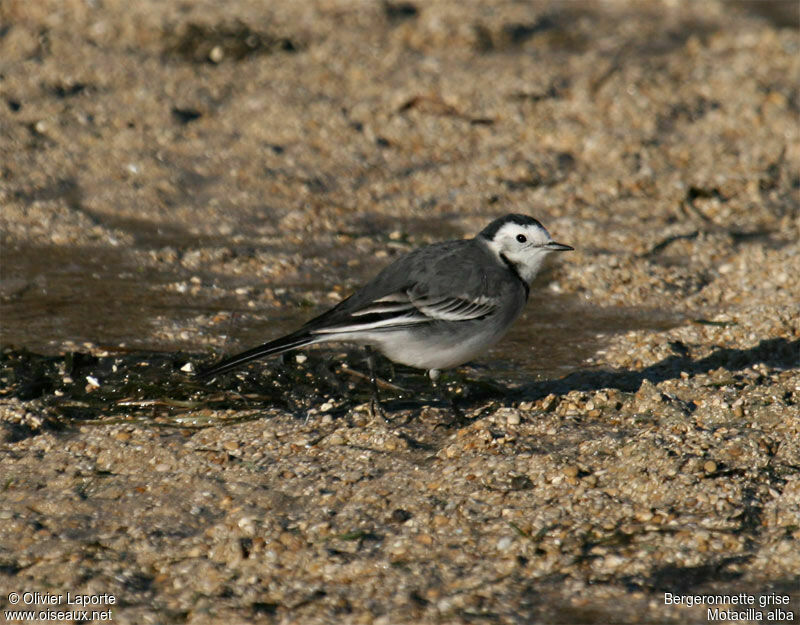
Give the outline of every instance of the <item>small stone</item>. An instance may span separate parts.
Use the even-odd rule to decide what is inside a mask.
[[[345,445],[345,439],[341,435],[337,433],[332,433],[327,439],[328,445],[334,446]]]
[[[223,448],[228,451],[234,451],[238,449],[239,445],[237,441],[232,440],[228,440],[223,443]]]
[[[703,468],[707,473],[714,473],[717,469],[717,464],[713,461],[709,460],[704,463]]]
[[[559,398],[552,394],[548,394],[542,401],[542,410],[546,412],[550,412],[554,410],[559,404]]]
[[[224,58],[224,51],[221,46],[218,45],[213,47],[209,53],[208,57],[210,61],[216,64],[220,63]]]
[[[444,448],[443,453],[446,458],[453,458],[460,454],[460,448],[455,445],[450,445]]]
[[[618,555],[612,555],[614,554],[605,556],[601,562],[601,565],[604,570],[616,570],[626,562],[626,559]]]
[[[579,472],[579,467],[572,465],[564,467],[563,472],[566,477],[570,478],[574,478],[578,476]]]
[[[499,539],[497,543],[497,549],[500,551],[504,551],[510,548],[513,543],[513,538],[508,536],[504,536]]]
[[[508,425],[519,425],[521,421],[520,416],[518,412],[514,411],[509,414],[508,415],[506,420]]]
[[[244,532],[249,535],[253,535],[255,532],[255,519],[248,517],[243,517],[237,522],[237,526]]]
[[[154,470],[158,472],[165,472],[170,470],[170,465],[166,463],[159,463],[155,465]]]
[[[438,528],[449,524],[450,521],[449,518],[443,515],[434,515],[432,522],[433,526]]]

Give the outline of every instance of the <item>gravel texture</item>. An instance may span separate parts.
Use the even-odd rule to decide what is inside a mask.
[[[16,321],[48,286],[48,266],[22,271],[21,261],[126,268],[122,280],[103,283],[86,317],[102,316],[116,289],[134,289],[136,299],[204,302],[182,318],[166,310],[144,321],[130,308],[130,330],[119,343],[181,346],[204,356],[119,350],[55,334],[44,356],[27,353],[18,331],[0,364],[0,609],[13,609],[10,592],[113,595],[112,616],[117,623],[373,623],[377,624],[706,623],[708,606],[668,605],[664,593],[750,596],[765,622],[790,622],[758,603],[773,597],[796,623],[800,615],[800,47],[797,3],[647,2],[274,2],[182,3],[56,0],[0,4],[0,216],[3,317]],[[559,258],[537,285],[538,297],[568,297],[588,308],[636,307],[675,314],[675,327],[608,334],[595,354],[564,376],[511,383],[483,374],[454,384],[464,421],[420,387],[421,402],[388,401],[388,422],[372,415],[358,374],[334,370],[319,349],[201,386],[189,382],[180,367],[231,349],[239,330],[268,308],[288,323],[308,318],[306,306],[331,305],[397,254],[427,242],[473,234],[493,217],[511,211],[531,214],[577,251]],[[354,352],[345,352],[351,370],[361,364]]]

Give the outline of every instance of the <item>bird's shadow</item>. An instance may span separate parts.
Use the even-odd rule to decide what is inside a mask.
[[[603,389],[616,389],[623,392],[637,392],[644,381],[648,381],[655,385],[667,380],[680,378],[682,374],[691,376],[707,373],[720,368],[732,371],[741,371],[760,364],[780,369],[800,368],[800,340],[792,340],[782,337],[761,340],[757,345],[747,349],[719,348],[703,358],[692,359],[686,346],[679,342],[670,343],[675,354],[640,370],[616,369],[579,369],[559,379],[529,382],[521,387],[504,386],[496,382],[493,388],[485,385],[483,392],[471,393],[462,400],[462,406],[467,408],[476,407],[491,399],[505,406],[511,406],[523,401],[536,401],[549,395],[562,396],[572,391],[591,392]]]
[[[393,370],[391,379],[407,389],[406,393],[394,394],[390,391],[381,394],[382,404],[389,414],[404,411],[419,412],[427,406],[434,406],[446,410],[450,407],[447,397],[451,398],[457,409],[458,416],[447,423],[456,426],[467,424],[483,418],[487,410],[498,407],[512,407],[524,402],[534,402],[550,395],[561,397],[573,391],[588,393],[605,389],[614,389],[624,392],[637,392],[645,380],[655,385],[667,380],[707,373],[720,368],[733,372],[745,370],[759,364],[781,369],[800,367],[800,340],[791,340],[782,337],[762,340],[758,345],[747,349],[719,348],[703,358],[692,359],[689,348],[679,341],[669,343],[675,354],[640,370],[595,368],[576,370],[559,379],[537,380],[519,385],[518,380],[513,384],[473,369],[461,374],[457,373],[447,374],[444,393],[433,390],[418,370],[398,366]]]

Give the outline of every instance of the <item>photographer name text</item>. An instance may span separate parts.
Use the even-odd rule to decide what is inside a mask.
[[[74,594],[70,592],[62,593],[57,593],[25,592],[18,595],[24,605],[68,605],[83,606],[112,605],[116,604],[116,597],[112,594],[107,593],[95,594]]]

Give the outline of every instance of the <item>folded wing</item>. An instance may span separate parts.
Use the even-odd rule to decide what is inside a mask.
[[[482,319],[494,312],[499,306],[499,299],[485,296],[471,297],[466,295],[454,297],[422,295],[415,294],[413,289],[404,289],[379,298],[355,310],[350,311],[347,317],[338,322],[310,330],[315,334],[333,334],[398,329],[410,326],[441,321],[456,322]]]

